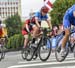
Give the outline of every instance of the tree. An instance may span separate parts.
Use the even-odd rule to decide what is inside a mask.
[[[21,27],[22,25],[20,17],[18,14],[14,14],[16,15],[9,17],[4,21],[7,27],[8,35],[9,37],[15,35],[13,34],[17,34],[21,33]]]
[[[52,18],[52,24],[57,24],[62,23],[63,18],[64,14],[68,8],[72,6],[74,3],[75,5],[75,0],[56,0],[54,4],[52,5],[54,5],[53,8],[53,9],[50,14]]]

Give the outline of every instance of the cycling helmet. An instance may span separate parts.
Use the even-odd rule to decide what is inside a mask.
[[[44,5],[41,9],[41,12],[48,13],[49,9],[45,6]]]

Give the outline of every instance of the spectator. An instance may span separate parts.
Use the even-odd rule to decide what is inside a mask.
[[[59,24],[59,29],[58,34],[60,34],[63,30],[63,24]]]

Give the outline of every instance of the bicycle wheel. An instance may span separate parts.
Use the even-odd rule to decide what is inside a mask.
[[[37,53],[33,56],[33,60],[36,60],[38,56],[38,53]]]
[[[3,46],[0,46],[0,62],[3,58],[4,60],[5,55],[4,48]]]
[[[61,55],[61,49],[62,41],[63,37],[61,37],[57,42],[55,50],[55,56],[57,61],[60,62],[64,61],[67,56],[69,52],[69,47],[68,46],[69,44],[67,42],[66,47],[65,56],[63,58]]]
[[[2,58],[2,50],[0,45],[0,62]]]
[[[21,55],[22,53],[22,57],[24,60],[31,61],[32,59],[32,47],[31,49],[28,45],[28,47],[22,50]]]
[[[75,43],[74,45],[73,51],[74,55],[74,59],[75,57]]]
[[[2,54],[1,58],[4,59],[5,55],[5,48],[6,47],[2,46]]]
[[[26,57],[27,53],[26,53],[25,49],[22,49],[21,54],[22,57],[25,61]]]
[[[29,47],[31,48],[27,48],[26,52],[27,50],[27,55],[26,59],[27,61],[31,61],[33,57],[33,48]]]
[[[51,53],[52,46],[49,38],[47,36],[46,38],[42,38],[41,41],[39,49],[39,56],[40,60],[45,61],[48,59]]]

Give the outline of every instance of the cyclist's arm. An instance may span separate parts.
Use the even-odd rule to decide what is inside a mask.
[[[52,28],[51,19],[49,15],[47,14],[46,16],[46,20],[48,25],[51,30]]]
[[[35,22],[38,27],[41,27],[38,21],[38,19],[39,18],[35,17]]]
[[[29,29],[29,25],[28,27],[29,20],[26,20],[22,28],[24,31],[25,29],[29,32],[30,32]]]
[[[28,32],[30,32],[29,27],[29,25],[28,25],[30,22],[30,20],[26,20],[25,27]]]
[[[48,25],[50,29],[52,29],[52,25],[50,19],[48,19],[46,20]]]
[[[26,29],[29,33],[30,31],[27,23],[26,25]]]

